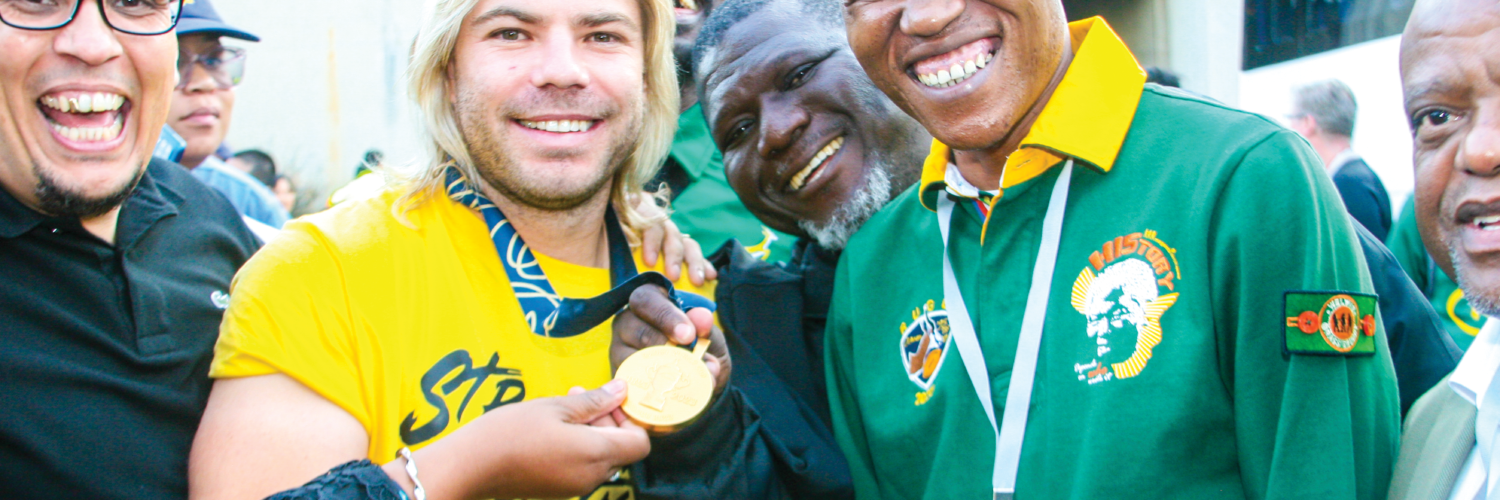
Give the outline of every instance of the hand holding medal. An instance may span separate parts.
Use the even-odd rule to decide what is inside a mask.
[[[722,331],[713,325],[712,315],[705,309],[697,308],[684,312],[668,296],[666,290],[653,286],[642,286],[630,296],[630,307],[616,318],[613,324],[614,336],[611,348],[611,361],[616,370],[615,377],[628,383],[626,400],[621,409],[633,422],[655,435],[669,434],[692,424],[708,407],[727,381],[730,373],[730,360]]]

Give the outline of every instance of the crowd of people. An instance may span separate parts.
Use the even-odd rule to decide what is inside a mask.
[[[1482,0],[1418,0],[1402,40],[1400,76],[1414,144],[1415,193],[1396,217],[1383,183],[1351,147],[1357,106],[1348,86],[1333,79],[1296,87],[1289,126],[1178,88],[1171,73],[1141,66],[1105,18],[1068,22],[1061,0],[427,0],[406,75],[427,151],[414,166],[388,166],[374,150],[323,211],[292,219],[297,191],[269,153],[224,146],[247,51],[221,40],[259,41],[219,16],[209,0],[133,2],[0,0],[0,395],[0,490],[18,498],[308,499],[639,498],[1161,498],[1500,499],[1500,321],[1500,235],[1500,81],[1500,5]],[[689,425],[667,429],[640,425],[621,409],[636,382],[614,374],[638,350],[703,343],[714,397]]]

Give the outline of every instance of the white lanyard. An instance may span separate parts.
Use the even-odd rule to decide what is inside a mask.
[[[1054,186],[1048,208],[1043,221],[1043,231],[1023,319],[1008,391],[1002,426],[997,427],[991,394],[990,379],[971,319],[959,288],[948,251],[950,226],[955,203],[945,192],[938,195],[938,220],[944,245],[943,258],[944,297],[952,334],[969,377],[995,434],[996,450],[992,481],[995,500],[1011,500],[1014,496],[1016,479],[1024,436],[1042,333],[1061,234],[1061,230],[1069,189],[1074,160],[1068,159]]]

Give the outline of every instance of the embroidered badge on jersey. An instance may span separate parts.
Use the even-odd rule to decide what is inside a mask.
[[[1153,230],[1113,238],[1090,255],[1088,265],[1080,272],[1073,286],[1071,305],[1087,320],[1087,345],[1074,366],[1078,379],[1091,385],[1137,376],[1145,369],[1154,349],[1163,339],[1161,317],[1179,298],[1173,290],[1181,272],[1175,258],[1175,250],[1159,239]]]
[[[902,365],[908,378],[922,390],[916,396],[915,405],[925,404],[933,392],[933,383],[939,372],[949,350],[951,335],[948,313],[945,309],[935,307],[935,301],[929,299],[925,304],[911,311],[911,323],[904,322],[899,325],[901,333],[899,351]]]
[[[1285,295],[1286,330],[1285,345],[1287,353],[1321,355],[1372,355],[1375,351],[1375,341],[1373,337],[1377,328],[1375,316],[1378,305],[1377,298],[1373,295],[1339,291],[1287,291]]]

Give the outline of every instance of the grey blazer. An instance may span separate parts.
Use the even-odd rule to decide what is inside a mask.
[[[1414,403],[1405,420],[1400,450],[1394,470],[1388,498],[1392,500],[1447,500],[1453,487],[1475,443],[1475,424],[1477,408],[1453,391],[1446,377]]]

